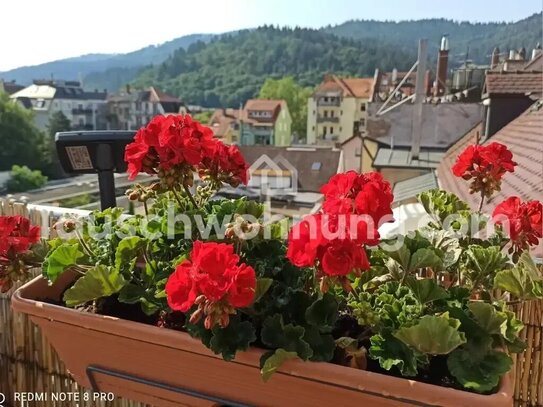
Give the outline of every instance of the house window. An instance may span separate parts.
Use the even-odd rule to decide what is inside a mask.
[[[315,130],[315,126],[312,126],[312,130],[314,131]]]
[[[322,165],[322,163],[320,162],[313,162],[311,168],[314,171],[319,171],[321,169]]]
[[[360,107],[360,110],[364,112],[366,111],[366,104],[364,103],[362,103]]]
[[[334,134],[334,128],[332,125],[330,128],[330,133],[333,134]]]
[[[340,134],[342,132],[342,128],[340,125],[339,130]]]
[[[341,115],[343,115],[343,111],[341,109],[340,114]]]
[[[331,116],[333,119],[334,115],[334,111],[333,110],[330,112],[331,114],[330,118]]]
[[[328,117],[328,111],[326,110],[324,110],[324,116],[325,118]]]
[[[44,108],[45,106],[45,100],[43,99],[38,99],[36,102],[35,107],[38,108]]]
[[[317,114],[316,113],[315,109],[314,111],[313,109],[313,115]]]
[[[326,135],[327,133],[327,128],[325,125],[323,128],[323,134]]]
[[[361,118],[359,122],[360,123],[360,127],[364,127],[365,125],[365,119],[363,118]]]
[[[361,148],[359,147],[358,146],[355,150],[355,155],[356,157],[360,157],[361,155]]]

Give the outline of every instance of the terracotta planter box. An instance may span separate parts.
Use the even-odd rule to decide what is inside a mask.
[[[30,315],[33,322],[38,324],[77,382],[86,387],[158,406],[256,405],[261,406],[368,406],[376,407],[395,406],[448,406],[491,407],[512,406],[512,385],[508,376],[504,379],[498,392],[489,396],[480,395],[326,363],[289,361],[266,383],[262,382],[259,371],[259,358],[263,351],[255,349],[239,354],[234,362],[225,362],[187,334],[110,317],[80,312],[38,301],[39,298],[57,298],[74,277],[66,273],[51,287],[40,276],[19,289],[12,297],[13,309]]]

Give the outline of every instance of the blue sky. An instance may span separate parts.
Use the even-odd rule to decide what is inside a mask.
[[[439,17],[453,19],[485,22],[492,21],[516,21],[542,10],[542,0],[272,0],[155,0],[151,1],[133,0],[95,0],[85,3],[72,0],[9,0],[2,2],[2,10],[10,18],[3,18],[0,27],[0,71],[89,53],[113,53],[128,52],[152,44],[158,44],[180,36],[195,33],[217,33],[266,24],[311,27],[317,28],[330,24],[338,24],[350,19],[400,20]]]

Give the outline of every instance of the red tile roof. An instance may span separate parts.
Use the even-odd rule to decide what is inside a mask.
[[[273,125],[282,109],[287,108],[287,103],[285,100],[263,99],[249,99],[246,103],[242,113],[242,120],[246,123],[270,125]],[[271,119],[267,118],[249,117],[248,111],[268,111],[273,113]]]
[[[543,94],[543,72],[527,71],[521,71],[511,72],[505,71],[503,72],[488,72],[486,78],[485,86],[486,90],[486,94],[490,95],[497,94],[534,94],[539,95]]]
[[[518,164],[513,173],[507,173],[503,179],[501,191],[495,194],[491,199],[486,201],[483,207],[483,212],[491,213],[497,204],[510,196],[519,196],[523,201],[530,200],[543,200],[543,101],[538,101],[519,117],[511,122],[483,143],[499,142],[505,145],[512,151],[514,159]],[[440,185],[443,189],[454,193],[469,204],[475,210],[479,203],[479,197],[468,193],[468,183],[452,174],[451,169],[458,155],[469,145],[475,143],[475,134],[470,132],[449,149],[438,169],[438,177]],[[535,252],[538,256],[543,257],[543,239]]]
[[[337,91],[341,91],[343,97],[369,98],[372,92],[373,82],[373,78],[340,78],[334,75],[327,75],[319,86],[317,92]]]

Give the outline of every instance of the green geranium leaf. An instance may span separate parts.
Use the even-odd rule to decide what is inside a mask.
[[[291,359],[298,357],[297,352],[290,352],[280,348],[274,351],[265,353],[261,359],[261,373],[263,381],[267,382],[271,377],[284,362]]]
[[[145,289],[142,287],[135,284],[129,283],[120,290],[118,300],[123,303],[132,304],[138,303],[145,295]]]
[[[329,334],[322,334],[317,327],[306,327],[303,338],[305,342],[309,344],[313,352],[312,357],[311,355],[310,360],[315,361],[321,361],[328,362],[333,358],[336,345],[333,337]]]
[[[133,268],[133,265],[139,254],[141,250],[146,244],[146,240],[138,236],[133,236],[122,239],[119,243],[116,250],[115,257],[115,267],[117,271],[121,271],[122,265],[130,264],[129,270]]]
[[[459,215],[464,216],[466,212],[470,210],[469,205],[452,193],[437,189],[433,189],[419,194],[417,197],[419,201],[423,206],[428,214],[440,225],[442,225],[446,218],[452,215]]]
[[[255,295],[253,303],[257,302],[264,296],[271,286],[273,282],[273,278],[259,278],[258,277],[255,291]]]
[[[416,376],[418,372],[417,367],[417,358],[414,350],[413,350],[397,339],[393,336],[387,333],[371,336],[371,346],[369,350],[369,354],[372,359],[378,360],[380,366],[386,370],[391,370],[394,366],[400,371],[403,376]]]
[[[394,333],[395,337],[420,352],[434,355],[443,354],[447,354],[459,346],[466,342],[465,334],[459,331],[460,322],[456,319],[447,317],[449,315],[435,316],[428,315],[421,318],[417,324],[409,327],[403,327]]]
[[[400,247],[400,248],[394,251],[388,251],[388,255],[393,259],[406,271],[410,268],[409,267],[411,256],[409,249],[405,243]],[[395,272],[389,268],[389,264],[387,263],[385,264],[391,273]]]
[[[52,284],[64,271],[73,266],[78,264],[78,260],[82,259],[85,255],[80,249],[78,243],[69,244],[65,243],[59,245],[48,255],[43,264],[43,270],[45,275]]]
[[[507,323],[507,315],[502,312],[498,312],[492,304],[481,302],[474,302],[467,305],[480,327],[488,334],[501,334],[506,329]]]
[[[255,330],[251,322],[247,321],[241,322],[239,316],[236,316],[232,318],[231,317],[229,325],[225,328],[215,325],[212,329],[212,336],[209,342],[209,348],[216,354],[221,354],[225,360],[233,360],[237,351],[246,351],[256,339]]]
[[[428,267],[432,268],[434,271],[438,271],[442,269],[443,265],[441,258],[435,253],[435,251],[429,248],[421,248],[414,252],[411,258],[408,271],[412,271],[423,268]]]
[[[323,297],[317,300],[306,309],[305,316],[306,320],[309,324],[317,327],[322,331],[330,331],[334,326],[337,319],[338,311],[338,304],[336,298],[330,294],[324,294]]]
[[[73,307],[100,298],[110,296],[118,292],[124,287],[127,282],[121,274],[115,269],[101,265],[99,265],[86,272],[84,276],[80,277],[71,288],[66,291],[63,298],[67,306]]]
[[[520,299],[526,300],[533,299],[543,298],[543,279],[529,253],[524,252],[521,256],[517,264],[511,269],[499,271],[494,278],[494,288],[500,289],[508,292]]]
[[[349,350],[358,350],[358,340],[354,338],[348,337],[341,337],[335,340],[335,342],[336,346],[342,349]]]
[[[486,278],[491,278],[499,270],[503,269],[503,268],[507,262],[507,258],[501,251],[500,247],[495,246],[485,247],[474,245],[470,245],[465,253],[466,259],[464,263],[464,267],[468,276],[472,282],[484,282]]]
[[[307,360],[313,356],[313,352],[309,344],[303,339],[305,332],[304,327],[291,324],[284,325],[282,316],[280,314],[276,314],[269,317],[264,321],[261,333],[262,342],[267,346],[274,348],[282,348],[287,351],[296,352],[302,360]]]
[[[447,365],[450,372],[460,384],[462,384],[465,388],[472,389],[478,392],[485,392],[490,391],[497,387],[500,377],[509,371],[512,365],[512,360],[506,353],[494,350],[491,350],[485,354],[481,355],[466,349],[457,349],[448,356]]]
[[[411,289],[415,297],[421,304],[425,304],[434,301],[447,298],[450,296],[445,289],[441,287],[432,279],[420,279],[410,278],[407,280],[407,284]]]

